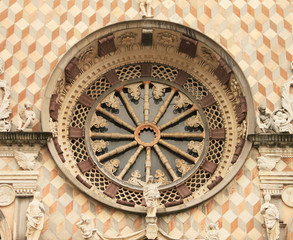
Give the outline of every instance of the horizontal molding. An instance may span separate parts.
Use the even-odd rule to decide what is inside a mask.
[[[52,133],[50,132],[0,132],[0,144],[3,145],[22,145],[27,144],[32,145],[36,144],[43,145],[47,145],[47,140],[52,137]]]

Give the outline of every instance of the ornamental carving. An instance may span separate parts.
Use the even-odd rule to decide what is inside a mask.
[[[106,148],[109,144],[109,142],[108,141],[100,140],[94,140],[96,141],[91,141],[91,144],[94,152],[96,152],[100,153],[106,149]]]
[[[135,44],[136,42],[137,34],[132,32],[128,32],[124,34],[122,34],[122,35],[118,37],[118,41],[120,45],[125,46],[131,46]]]
[[[95,218],[91,218],[85,215],[86,214],[81,214],[80,219],[80,221],[75,225],[80,229],[83,239],[92,240],[97,240],[104,239],[102,236],[95,227]]]
[[[215,55],[209,48],[205,47],[201,47],[201,50],[203,58],[206,62],[216,62],[217,60],[216,56]]]
[[[207,225],[205,229],[206,233],[206,238],[204,239],[209,240],[220,240],[219,233],[219,224],[217,223],[211,223]]]
[[[170,181],[168,181],[168,179],[165,174],[164,172],[159,169],[157,169],[154,176],[155,178],[155,182],[157,183],[161,183],[159,184],[164,185],[170,183]]]
[[[185,126],[193,128],[196,128],[202,126],[202,121],[200,116],[199,115],[195,115],[191,117],[186,120],[185,125]]]
[[[174,35],[170,33],[166,32],[162,32],[157,34],[157,38],[158,42],[164,45],[171,45],[177,42],[178,40],[177,36]]]
[[[231,70],[231,80],[224,86],[214,74],[215,66],[204,62],[201,54],[186,58],[186,54],[180,52],[177,45],[172,45],[168,57],[172,52],[172,58],[166,57],[166,47],[158,48],[155,43],[163,45],[157,37],[160,32],[165,34],[160,36],[167,42],[171,41],[169,37],[173,35],[182,40],[183,34],[180,28],[155,28],[154,22],[137,21],[137,26],[130,29],[137,34],[136,41],[137,48],[127,48],[127,51],[111,51],[122,45],[118,36],[126,33],[125,26],[119,22],[115,28],[104,28],[112,36],[110,53],[106,43],[104,47],[105,52],[100,52],[100,56],[91,61],[87,70],[75,75],[74,84],[67,84],[61,92],[66,92],[57,114],[59,145],[49,142],[50,149],[63,149],[64,153],[53,157],[58,164],[63,164],[66,169],[75,169],[79,167],[84,171],[63,171],[68,177],[79,180],[83,185],[79,184],[78,187],[95,199],[104,201],[105,197],[112,197],[111,205],[121,209],[121,205],[128,211],[143,213],[147,211],[142,198],[144,188],[136,183],[142,181],[146,182],[150,175],[155,175],[157,168],[161,179],[163,174],[168,182],[159,187],[160,198],[157,210],[158,214],[175,211],[204,201],[215,193],[234,177],[240,164],[234,164],[234,160],[243,162],[247,154],[240,151],[250,148],[250,143],[240,137],[246,133],[246,127],[251,131],[253,113],[249,110],[240,123],[234,122],[238,117],[235,106],[241,101],[227,94],[226,89],[235,84],[239,96],[244,97],[250,109],[252,100],[243,75],[239,74],[238,68],[228,54],[221,50],[209,47],[205,41],[199,40],[198,50],[204,46],[211,50],[212,54],[226,60],[227,65]],[[72,56],[81,59],[81,54],[99,41],[101,45],[107,36],[100,32],[86,42],[82,41],[79,46],[85,46],[81,49],[75,48],[71,50]],[[109,146],[100,152],[96,151],[90,141],[100,141],[109,142]],[[191,141],[203,142],[204,146],[196,152],[195,147],[189,149],[188,145]],[[49,82],[55,84],[62,76],[54,72]],[[56,89],[47,88],[46,97],[56,93]],[[141,29],[155,29],[152,34],[142,34]],[[133,40],[132,36],[125,34],[125,45]],[[42,121],[43,129],[48,129],[49,118]],[[237,168],[231,174],[226,171],[231,165]],[[197,35],[184,31],[190,39]],[[85,105],[80,100],[88,99],[91,104]],[[180,194],[191,196],[180,201]],[[205,102],[207,96],[213,96],[212,101]],[[66,66],[68,59],[57,67]],[[119,158],[119,162],[113,163],[113,160]],[[224,178],[224,184],[217,184]],[[204,161],[206,159],[215,159],[215,161]],[[151,40],[146,38],[151,36],[155,38]],[[176,159],[183,160],[180,164]],[[80,162],[81,157],[84,161]]]
[[[291,185],[292,186],[288,186],[283,189],[282,193],[281,197],[282,195],[282,199],[285,204],[290,207],[293,208],[293,186]]]
[[[92,120],[91,118],[91,122],[90,126],[92,127],[99,128],[97,129],[106,127],[110,124],[107,121],[107,120],[100,116],[94,115],[93,116]]]
[[[196,154],[201,155],[203,149],[204,143],[202,142],[194,141],[190,141],[188,144],[188,149],[195,153],[198,153]]]
[[[25,153],[18,151],[14,151],[14,155],[17,163],[23,170],[34,170],[35,168],[36,163],[36,159],[38,155],[39,154],[33,153]]]
[[[135,170],[131,173],[131,177],[129,178],[127,182],[134,185],[139,185],[139,182],[142,176],[141,175],[139,170],[137,169]]]
[[[113,175],[114,175],[114,174],[118,169],[120,162],[120,160],[118,159],[112,159],[110,160],[103,165],[103,167],[105,170]]]
[[[135,100],[139,100],[141,92],[141,88],[140,87],[141,83],[136,83],[138,84],[133,84],[128,86],[124,86],[128,89],[128,93],[130,94],[131,98]]]
[[[167,88],[170,88],[167,86],[162,84],[156,83],[154,83],[152,89],[154,99],[158,100],[161,99],[161,98],[165,92]]]
[[[181,159],[177,159],[175,160],[176,166],[179,172],[183,175],[184,175],[194,167],[194,164],[190,164],[185,161],[186,160]]]
[[[280,160],[281,156],[277,154],[266,154],[264,155],[259,157],[258,160],[258,166],[259,170],[270,171],[272,171],[275,167],[277,162]]]
[[[10,104],[9,95],[10,97],[10,90],[7,86],[7,84],[5,80],[1,81],[0,82],[0,132],[6,132],[10,131],[11,127],[11,122],[9,119],[10,113],[11,115],[11,110],[8,109]]]
[[[5,184],[1,184],[0,187],[0,206],[7,206],[11,204],[15,199],[15,192],[12,186]]]
[[[107,96],[108,97],[104,99],[101,103],[106,105],[106,106],[114,109],[117,110],[121,107],[120,106],[118,99],[115,95],[115,92],[113,92],[113,93]]]
[[[176,99],[174,103],[175,103],[174,106],[175,110],[179,110],[178,109],[189,107],[188,106],[193,104],[191,100],[187,97],[184,95],[180,93],[179,94]]]
[[[19,116],[17,130],[22,131],[24,131],[31,132],[35,122],[36,118],[36,117],[35,113],[31,110],[32,106],[33,105],[29,102],[26,102],[24,105],[24,107],[20,109]]]

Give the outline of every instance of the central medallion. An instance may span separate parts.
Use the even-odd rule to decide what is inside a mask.
[[[145,123],[140,125],[136,128],[136,129],[134,133],[135,139],[137,142],[139,144],[145,147],[151,147],[158,143],[158,142],[160,139],[160,131],[156,125],[149,123]]]

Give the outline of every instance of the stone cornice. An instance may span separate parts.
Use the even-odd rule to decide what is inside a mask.
[[[41,145],[45,145],[47,144],[47,140],[52,137],[52,133],[50,132],[0,132],[0,145],[22,145],[27,144],[32,145],[37,144]]]
[[[289,146],[293,146],[293,134],[281,133],[279,134],[249,134],[248,136],[248,140],[252,142],[254,146],[264,146],[268,145],[269,146],[284,147]]]

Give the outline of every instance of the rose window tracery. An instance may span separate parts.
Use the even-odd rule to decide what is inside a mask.
[[[146,212],[141,182],[145,182],[149,175],[154,176],[154,181],[160,183],[160,202],[158,213],[177,211],[197,204],[214,195],[230,181],[243,163],[245,156],[243,149],[247,149],[251,146],[244,140],[252,125],[248,118],[247,101],[244,92],[242,76],[227,65],[220,54],[207,45],[210,40],[203,41],[204,36],[198,34],[199,40],[188,38],[178,30],[154,28],[152,46],[144,45],[142,34],[136,25],[127,31],[118,28],[111,35],[95,34],[79,44],[69,54],[66,64],[61,62],[51,76],[52,87],[47,90],[48,101],[45,105],[50,118],[47,123],[43,122],[43,128],[47,129],[54,123],[54,137],[48,146],[57,164],[69,179],[80,189],[95,199],[106,204],[129,211],[138,212]],[[133,36],[132,44],[126,46],[119,41],[124,34]],[[161,37],[166,35],[177,41],[162,44]],[[191,47],[198,49],[191,54],[185,49]]]

